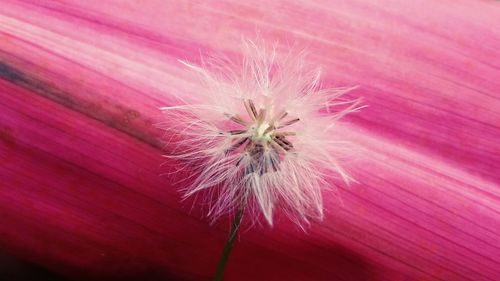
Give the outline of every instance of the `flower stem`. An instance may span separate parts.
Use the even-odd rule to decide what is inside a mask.
[[[227,264],[228,258],[233,246],[233,243],[237,235],[242,219],[244,211],[244,207],[240,207],[234,218],[229,236],[227,240],[221,257],[219,261],[215,275],[213,281],[221,281],[223,276],[224,270]]]

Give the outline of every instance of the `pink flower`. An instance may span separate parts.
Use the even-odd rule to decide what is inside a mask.
[[[191,212],[181,201],[177,183],[193,171],[179,171],[174,179],[159,174],[179,168],[179,162],[162,158],[162,132],[153,126],[164,118],[157,110],[162,106],[176,106],[180,97],[203,98],[199,81],[187,74],[178,59],[200,66],[200,54],[221,53],[232,59],[240,58],[240,37],[252,38],[258,29],[263,42],[283,42],[277,49],[287,50],[289,43],[309,51],[308,63],[322,68],[322,87],[360,86],[342,97],[352,100],[362,96],[369,107],[358,113],[347,115],[336,128],[337,135],[355,146],[357,153],[343,165],[358,182],[346,188],[340,184],[338,194],[324,193],[324,221],[312,224],[305,235],[286,220],[275,219],[272,231],[260,226],[242,233],[226,275],[228,280],[496,280],[500,274],[500,193],[499,65],[500,11],[498,1],[358,1],[159,1],[41,1],[3,0],[0,11],[0,249],[64,275],[83,279],[144,278],[156,275],[157,279],[204,280],[211,276],[227,234],[227,225],[209,226],[195,209]]]

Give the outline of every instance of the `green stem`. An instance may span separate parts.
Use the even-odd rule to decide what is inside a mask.
[[[215,275],[213,281],[221,281],[223,276],[224,270],[227,264],[228,258],[233,246],[233,243],[237,235],[242,220],[244,209],[242,206],[237,212],[233,221],[230,233],[228,239],[226,243],[221,257],[219,261]]]

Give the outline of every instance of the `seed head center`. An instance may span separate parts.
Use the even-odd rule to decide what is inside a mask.
[[[261,122],[263,123],[258,123],[254,124],[249,128],[249,132],[251,136],[251,140],[256,143],[260,143],[261,144],[269,142],[272,138],[272,134],[274,133],[274,129],[271,128],[271,124],[267,122]]]
[[[285,110],[277,114],[273,114],[265,108],[260,108],[258,111],[252,100],[244,100],[243,103],[247,112],[250,122],[246,120],[238,115],[231,115],[227,114],[230,120],[245,127],[244,129],[238,130],[233,130],[228,132],[233,140],[230,148],[226,150],[226,154],[232,152],[243,146],[243,151],[250,154],[253,158],[262,160],[262,155],[269,153],[277,155],[281,154],[283,155],[293,150],[293,144],[287,138],[287,137],[296,135],[295,132],[286,130],[285,128],[300,121],[298,118],[287,119],[288,114]]]

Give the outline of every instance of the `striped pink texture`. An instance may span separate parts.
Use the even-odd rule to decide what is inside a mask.
[[[348,167],[359,183],[340,190],[342,204],[332,195],[326,195],[326,219],[303,233],[284,219],[274,228],[255,228],[242,232],[231,257],[226,276],[230,280],[499,280],[500,272],[500,5],[499,1],[401,1],[303,1],[74,1],[30,1],[2,0],[0,12],[0,249],[69,277],[84,280],[210,280],[227,234],[227,223],[210,226],[188,202],[182,204],[175,182],[186,175],[159,176],[177,165],[162,158],[161,132],[154,125],[163,119],[158,107],[173,104],[173,96],[199,94],[203,91],[176,60],[200,61],[200,54],[215,52],[239,57],[240,38],[260,36],[264,40],[308,49],[312,61],[323,67],[325,86],[360,85],[348,95],[353,98],[363,96],[369,107],[345,120],[345,136],[360,148]]]

